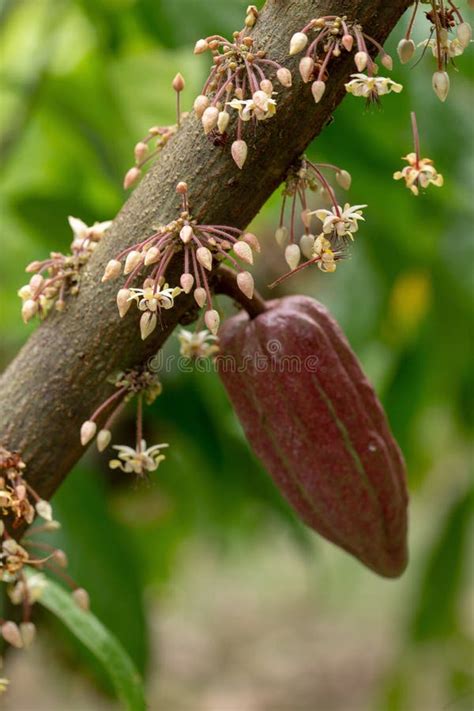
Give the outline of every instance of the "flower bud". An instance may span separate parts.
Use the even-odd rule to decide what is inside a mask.
[[[326,83],[321,80],[317,80],[312,83],[311,89],[315,103],[319,103],[324,93],[326,88]]]
[[[144,340],[153,332],[156,327],[157,323],[157,318],[156,313],[148,311],[144,311],[140,319],[140,327],[141,339]]]
[[[212,268],[212,253],[208,248],[204,247],[199,247],[196,251],[196,257],[200,264],[206,269],[210,271]]]
[[[461,22],[457,27],[457,37],[460,43],[463,48],[467,48],[472,38],[472,29],[470,24],[466,22]]]
[[[88,611],[90,608],[90,600],[89,595],[84,588],[76,588],[72,593],[72,597],[74,601],[81,610]]]
[[[217,123],[217,127],[220,133],[223,134],[226,130],[230,120],[230,114],[226,111],[220,111],[218,117]]]
[[[369,55],[364,51],[358,51],[354,56],[354,61],[359,72],[363,72],[366,68],[368,63]]]
[[[450,85],[450,81],[448,73],[445,71],[438,71],[433,74],[432,83],[433,89],[436,94],[441,101],[444,102],[448,96]]]
[[[315,64],[313,58],[306,56],[300,60],[299,65],[299,71],[302,78],[305,83],[308,83],[312,78]]]
[[[36,513],[46,521],[52,521],[53,518],[52,513],[52,508],[48,501],[41,499],[35,503],[35,507]]]
[[[296,32],[292,37],[290,41],[290,48],[289,52],[290,56],[297,54],[305,48],[308,42],[308,38],[306,34],[301,32]]]
[[[392,58],[389,54],[385,53],[383,53],[381,61],[382,65],[390,71],[393,69],[393,62]]]
[[[220,323],[220,319],[219,315],[217,311],[213,309],[210,309],[205,312],[204,319],[206,327],[210,330],[213,335],[216,335],[218,331]]]
[[[202,115],[201,120],[205,133],[207,134],[216,127],[219,114],[219,109],[215,106],[208,106],[204,111]]]
[[[415,54],[416,48],[414,41],[410,39],[401,39],[397,46],[397,50],[401,63],[404,64],[409,62]]]
[[[82,423],[80,434],[80,439],[82,446],[86,446],[93,438],[96,434],[97,426],[95,422],[90,420],[88,420]]]
[[[63,550],[57,549],[52,553],[53,562],[57,565],[62,568],[66,568],[68,564],[68,562],[66,554]]]
[[[155,263],[160,260],[161,254],[160,249],[156,246],[152,246],[145,252],[144,265],[147,266]]]
[[[199,118],[201,118],[206,108],[209,106],[210,102],[207,96],[203,95],[200,95],[195,99],[193,107],[196,114]]]
[[[17,624],[11,621],[5,621],[1,626],[1,633],[5,641],[11,645],[17,648],[23,648],[23,642],[21,634]]]
[[[111,434],[110,430],[106,429],[101,429],[98,434],[96,442],[98,451],[103,452],[108,446],[111,440]]]
[[[253,276],[248,271],[237,273],[237,284],[239,288],[245,296],[249,299],[253,299],[254,287],[254,281]]]
[[[286,499],[307,525],[358,559],[380,575],[394,577],[400,576],[407,564],[407,494],[404,462],[380,404],[347,341],[335,321],[322,305],[309,297],[293,296],[269,302],[266,311],[251,320],[245,312],[226,320],[219,332],[222,364],[217,361],[219,373],[248,439],[253,448]],[[297,370],[283,365],[296,359],[303,366]],[[255,368],[255,362],[276,363],[276,367]],[[223,365],[229,356],[234,358],[236,367],[228,368]]]
[[[120,317],[123,317],[128,311],[131,305],[131,301],[130,299],[131,293],[128,289],[124,288],[119,290],[117,294],[116,301]]]
[[[349,52],[351,52],[353,47],[354,39],[352,35],[347,33],[343,35],[342,40],[342,44],[345,49]]]
[[[30,648],[35,638],[36,634],[36,629],[35,625],[31,622],[22,622],[19,627],[24,649]]]
[[[124,276],[130,273],[142,262],[143,258],[143,254],[136,250],[132,250],[127,255],[124,267]]]
[[[311,220],[312,214],[311,210],[308,208],[306,208],[301,211],[301,219],[303,223],[303,225],[307,228],[309,228],[311,224]]]
[[[292,77],[291,72],[286,68],[282,67],[278,69],[276,75],[278,80],[283,87],[288,88],[292,86]]]
[[[231,150],[232,157],[239,169],[242,169],[244,164],[246,160],[248,151],[246,142],[243,140],[237,140],[232,143]]]
[[[299,246],[295,244],[288,244],[285,250],[285,259],[287,263],[291,270],[295,269],[298,265],[300,261],[301,253]]]
[[[206,302],[207,298],[207,294],[205,289],[202,287],[197,287],[194,291],[194,296],[195,300],[198,305],[198,306],[202,308]]]
[[[194,283],[194,277],[192,274],[188,273],[183,273],[180,278],[180,284],[186,294],[190,293],[193,287]]]
[[[114,279],[120,275],[122,270],[122,266],[120,261],[113,259],[107,263],[101,282],[105,282]]]
[[[241,239],[248,244],[254,252],[259,253],[260,253],[261,249],[258,239],[253,233],[248,232],[243,235]]]
[[[21,312],[24,323],[26,323],[37,313],[38,309],[38,302],[32,299],[27,299],[23,304]]]
[[[300,249],[304,257],[309,260],[313,257],[313,250],[315,238],[313,234],[304,234],[301,238],[299,243]]]
[[[188,186],[186,182],[182,181],[179,181],[176,187],[176,193],[180,194],[184,194],[187,192],[188,188]]]
[[[37,271],[41,266],[41,262],[37,260],[34,261],[30,263],[29,263],[25,270],[25,271],[29,273]]]
[[[272,95],[273,89],[273,85],[271,81],[267,79],[263,79],[260,83],[260,89],[265,93],[267,97]]]
[[[134,151],[134,155],[136,162],[141,162],[146,156],[148,152],[148,145],[140,140],[135,146]]]
[[[37,291],[43,286],[45,280],[41,274],[34,274],[29,281],[29,286],[30,286],[32,290]]]
[[[209,49],[209,46],[207,41],[203,39],[199,39],[195,44],[194,50],[194,54],[199,54],[203,53]]]
[[[285,226],[281,226],[276,229],[275,234],[275,238],[278,245],[281,246],[286,242],[288,235],[288,231],[286,227]]]
[[[125,190],[129,189],[139,178],[142,172],[135,166],[130,168],[126,174],[124,179],[123,186]]]
[[[336,180],[341,187],[345,190],[349,190],[351,186],[352,179],[350,173],[345,170],[341,170],[336,173]]]
[[[253,264],[253,256],[252,251],[249,245],[246,241],[237,241],[233,246],[233,251],[240,259],[249,264]]]
[[[175,91],[179,93],[180,92],[185,88],[185,81],[181,73],[178,72],[175,76],[172,82],[172,87]]]

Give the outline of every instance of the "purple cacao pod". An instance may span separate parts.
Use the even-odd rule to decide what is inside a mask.
[[[326,308],[313,299],[302,296],[292,296],[269,302],[267,310],[251,321],[244,311],[226,321],[220,331],[219,373],[250,443],[281,491],[306,524],[326,538],[355,556],[378,574],[388,577],[398,577],[407,565],[407,498],[404,461],[376,395],[343,333]]]

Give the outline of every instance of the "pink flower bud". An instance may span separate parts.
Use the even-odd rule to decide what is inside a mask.
[[[282,226],[276,229],[275,234],[275,239],[278,245],[281,246],[286,242],[288,235],[288,231],[286,227]]]
[[[460,43],[463,48],[467,48],[472,38],[472,29],[470,24],[466,22],[461,22],[457,27],[457,37]]]
[[[119,260],[111,259],[107,264],[101,281],[104,282],[114,279],[120,275],[122,270],[122,266]]]
[[[351,186],[352,179],[350,173],[345,170],[341,170],[336,173],[336,180],[341,187],[345,190],[349,190]]]
[[[193,107],[196,114],[199,118],[201,118],[205,110],[209,105],[210,102],[207,96],[204,95],[200,95],[195,99]]]
[[[217,127],[220,133],[223,134],[226,130],[230,120],[230,114],[226,111],[223,111],[219,112],[217,123]]]
[[[145,266],[147,266],[156,263],[161,258],[161,253],[158,247],[154,246],[145,251],[145,255],[144,262]]]
[[[246,142],[243,140],[237,140],[232,143],[231,150],[231,154],[234,161],[240,170],[242,169],[247,157],[248,150]]]
[[[249,245],[246,241],[237,241],[233,246],[233,251],[240,259],[249,264],[253,264],[253,256],[252,251]]]
[[[180,194],[184,194],[187,192],[188,188],[187,183],[183,181],[179,181],[176,187],[176,193]]]
[[[254,252],[259,253],[260,253],[261,249],[260,244],[257,237],[252,233],[248,232],[243,235],[241,239],[248,244]]]
[[[120,317],[123,317],[128,311],[132,303],[130,299],[131,293],[128,289],[124,288],[119,290],[117,294],[116,301]]]
[[[273,85],[271,81],[267,79],[265,79],[260,82],[260,88],[267,96],[271,96],[273,91]]]
[[[305,56],[300,60],[299,67],[299,71],[302,78],[305,83],[308,83],[312,78],[315,64],[313,58]]]
[[[75,602],[80,609],[87,611],[90,609],[90,600],[89,595],[84,588],[76,588],[72,593],[72,597]]]
[[[125,190],[129,189],[139,178],[142,172],[135,166],[127,171],[124,179],[123,186]]]
[[[37,260],[36,260],[27,265],[25,271],[29,273],[34,272],[36,272],[41,266],[41,262]]]
[[[219,114],[219,109],[215,106],[208,106],[204,111],[202,115],[201,120],[205,133],[207,134],[216,127]]]
[[[27,299],[23,304],[21,313],[24,323],[26,323],[37,313],[38,309],[38,304],[35,300],[31,299]]]
[[[148,145],[141,141],[135,145],[134,152],[135,161],[140,162],[144,159],[148,152]]]
[[[448,96],[450,85],[450,81],[448,73],[445,71],[438,71],[433,74],[432,83],[433,89],[436,94],[441,101],[444,102]]]
[[[254,281],[253,276],[248,271],[237,273],[237,284],[239,288],[245,296],[249,299],[253,299],[254,287]]]
[[[108,446],[111,440],[111,434],[110,430],[106,429],[101,429],[98,434],[96,442],[98,451],[101,452],[105,450]]]
[[[384,53],[381,60],[382,65],[390,71],[393,69],[393,62],[392,58],[389,54],[385,53]]]
[[[308,38],[306,34],[301,32],[296,32],[292,37],[290,41],[290,46],[289,53],[291,56],[296,54],[303,50],[307,46]]]
[[[199,39],[195,44],[194,50],[194,54],[199,54],[203,53],[209,49],[209,46],[207,41],[203,39]]]
[[[124,267],[124,276],[130,273],[142,262],[143,258],[143,254],[136,250],[131,250],[127,256]]]
[[[309,260],[313,257],[313,250],[315,239],[314,235],[310,234],[304,234],[301,238],[299,243],[300,249],[305,258]]]
[[[32,290],[36,291],[42,287],[44,283],[44,279],[42,275],[40,274],[34,274],[31,278],[29,282],[29,286],[30,286]]]
[[[181,73],[178,72],[175,76],[172,82],[172,87],[177,93],[182,92],[185,86],[185,81]]]
[[[80,432],[80,439],[82,446],[86,446],[93,438],[96,434],[97,426],[95,422],[91,420],[87,420],[82,424]]]
[[[212,253],[208,248],[204,247],[199,247],[196,251],[196,257],[200,264],[206,269],[210,271],[212,268]]]
[[[368,54],[364,51],[358,51],[354,57],[354,61],[359,72],[363,72],[366,68],[368,63],[369,58]]]
[[[301,252],[299,246],[295,244],[289,244],[285,250],[285,259],[288,265],[292,270],[296,268],[300,261],[301,256]]]
[[[5,641],[11,645],[17,648],[23,648],[23,642],[21,634],[17,624],[11,621],[7,621],[2,624],[1,629],[1,633]]]
[[[194,283],[194,277],[192,274],[188,273],[183,273],[180,278],[180,284],[186,294],[190,293],[193,287]]]
[[[402,39],[398,44],[397,48],[397,52],[399,56],[400,60],[402,64],[409,62],[415,53],[416,49],[415,43],[410,39]]]
[[[342,44],[345,49],[349,52],[351,52],[352,51],[354,39],[353,36],[347,33],[346,35],[345,33],[342,39]]]
[[[198,306],[202,308],[206,302],[207,298],[207,294],[205,289],[201,287],[199,287],[194,290],[194,296],[195,300],[198,305]]]
[[[288,88],[292,86],[292,76],[290,71],[286,68],[283,67],[278,70],[276,75],[278,80],[283,87]]]
[[[325,91],[326,87],[325,81],[317,80],[312,83],[311,89],[315,103],[319,103]]]
[[[215,309],[207,310],[204,316],[205,326],[210,330],[213,335],[217,334],[220,322],[220,318],[218,313]]]

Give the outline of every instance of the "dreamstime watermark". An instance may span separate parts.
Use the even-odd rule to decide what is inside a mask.
[[[313,373],[317,371],[319,366],[319,357],[315,355],[309,355],[304,357],[294,354],[284,354],[281,342],[276,339],[270,339],[261,351],[252,354],[244,355],[238,359],[231,355],[218,354],[213,358],[198,358],[192,359],[180,355],[170,354],[165,355],[161,350],[148,360],[148,367],[151,372],[171,372],[175,371],[185,373],[196,371],[200,373],[206,373],[218,371],[228,373],[241,372],[262,373],[297,373],[308,372]]]

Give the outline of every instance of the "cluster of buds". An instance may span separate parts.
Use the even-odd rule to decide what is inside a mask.
[[[311,90],[316,103],[320,102],[325,92],[329,65],[332,59],[341,56],[342,52],[354,53],[354,61],[357,71],[346,85],[347,92],[365,98],[370,102],[378,102],[380,96],[392,92],[399,93],[402,89],[401,85],[385,77],[377,77],[378,69],[369,52],[367,43],[371,44],[380,55],[382,65],[390,71],[393,66],[392,58],[376,40],[365,33],[360,25],[344,16],[330,15],[311,20],[303,29],[292,36],[290,43],[290,55],[296,55],[306,49],[304,57],[300,60],[299,69],[302,78],[305,83],[311,82]]]
[[[253,251],[260,252],[260,247],[256,236],[233,227],[222,225],[202,225],[193,220],[189,208],[186,182],[179,182],[176,189],[181,198],[181,212],[179,218],[155,231],[151,236],[123,251],[107,264],[102,281],[116,278],[123,272],[127,279],[117,294],[117,305],[121,318],[127,313],[133,300],[143,313],[140,320],[141,338],[146,339],[156,327],[161,309],[173,308],[175,298],[183,292],[188,294],[192,291],[196,302],[200,308],[206,306],[204,320],[207,328],[215,335],[220,323],[219,313],[213,307],[207,272],[212,271],[213,261],[228,260],[237,273],[237,282],[240,289],[248,298],[252,298],[254,286],[253,277],[248,271],[242,269],[235,257],[248,264],[253,264]],[[170,288],[165,280],[167,268],[173,256],[180,252],[183,257],[183,271],[180,277],[180,287]],[[132,288],[132,284],[145,268],[152,266],[141,288]]]
[[[253,39],[245,35],[248,28],[254,24],[259,14],[254,5],[247,8],[247,15],[244,29],[233,34],[233,42],[217,35],[198,40],[193,53],[200,54],[210,50],[213,57],[213,66],[201,93],[194,102],[194,110],[201,120],[205,132],[213,141],[225,143],[231,115],[227,108],[234,109],[238,112],[236,134],[231,146],[231,154],[238,167],[242,169],[247,157],[248,149],[246,141],[242,139],[243,131],[243,124],[251,121],[255,124],[275,116],[276,108],[275,94],[273,84],[269,76],[275,74],[278,81],[285,88],[291,87],[292,79],[290,71],[267,57],[265,51],[257,49]]]
[[[427,158],[421,158],[419,136],[417,125],[416,114],[412,111],[411,116],[412,129],[414,142],[414,152],[407,154],[403,159],[409,163],[400,171],[396,171],[393,176],[394,180],[404,179],[407,187],[416,197],[419,193],[419,189],[425,189],[431,184],[440,187],[444,184],[443,176],[436,170],[431,159]]]
[[[106,231],[112,225],[111,221],[103,222],[88,226],[80,219],[70,216],[68,220],[74,235],[71,245],[71,254],[67,255],[57,252],[50,252],[50,258],[43,261],[34,261],[27,266],[26,271],[33,274],[28,284],[22,287],[17,293],[23,301],[22,316],[25,323],[37,314],[43,319],[53,306],[59,311],[63,311],[65,307],[65,297],[69,294],[77,294],[79,290],[79,279],[81,269],[88,260]]]
[[[82,424],[80,433],[81,443],[84,447],[97,435],[96,441],[99,452],[105,451],[111,440],[111,426],[118,415],[132,398],[137,397],[136,422],[136,449],[123,445],[115,445],[112,447],[118,451],[118,459],[114,459],[109,462],[110,468],[114,469],[119,468],[128,473],[134,473],[138,476],[145,476],[146,472],[155,471],[165,457],[160,451],[169,444],[160,444],[147,448],[146,443],[143,439],[143,399],[148,406],[162,393],[162,387],[158,376],[147,369],[132,369],[125,372],[121,372],[110,381],[116,386],[115,392],[102,403],[86,421]],[[102,428],[97,432],[97,421],[107,413],[106,420]]]
[[[180,96],[185,86],[185,81],[180,72],[173,78],[172,87],[176,94],[176,124],[164,127],[156,126],[151,127],[146,136],[137,143],[134,148],[134,155],[135,163],[127,172],[124,178],[123,186],[126,190],[133,186],[140,178],[145,167],[151,161],[157,156],[176,133],[180,126],[182,117],[180,103]]]
[[[336,262],[343,257],[348,240],[353,240],[353,235],[358,229],[358,221],[363,219],[361,210],[365,205],[351,207],[348,203],[343,208],[338,204],[334,190],[321,170],[328,169],[335,172],[336,180],[341,187],[348,190],[351,184],[351,177],[348,172],[334,165],[326,163],[314,163],[304,157],[290,170],[285,183],[280,214],[280,222],[275,234],[275,239],[280,246],[285,245],[285,259],[291,271],[284,275],[271,285],[274,286],[309,264],[317,264],[322,272],[335,272]],[[310,194],[319,192],[333,204],[331,210],[323,209],[311,210],[309,204]],[[322,233],[317,237],[312,231],[313,216],[322,221]],[[285,214],[288,201],[290,202],[290,215],[289,228],[285,224]],[[298,218],[300,218],[304,230],[302,236],[297,239]],[[307,260],[300,265],[302,256]]]
[[[437,70],[433,73],[432,83],[433,89],[440,100],[444,102],[448,95],[450,87],[450,80],[448,72],[449,65],[454,63],[455,58],[463,54],[464,50],[469,46],[472,38],[472,29],[470,24],[464,20],[460,11],[451,0],[415,0],[413,12],[404,38],[398,43],[398,54],[402,63],[408,63],[416,53],[416,44],[411,37],[415,21],[420,4],[430,5],[430,10],[425,14],[430,24],[429,37],[418,45],[424,47],[423,52],[430,48],[437,64]]]
[[[32,534],[57,530],[60,524],[53,519],[52,506],[45,500],[41,499],[24,477],[25,465],[19,454],[0,446],[0,512],[2,516],[0,523],[0,581],[7,585],[7,591],[12,604],[22,605],[22,622],[18,624],[11,620],[0,619],[0,633],[5,641],[17,648],[28,648],[33,642],[36,632],[35,626],[31,621],[31,607],[39,598],[47,580],[40,571],[48,569],[65,579],[73,590],[72,594],[78,605],[85,609],[89,606],[88,594],[83,588],[79,588],[62,570],[67,566],[67,557],[63,551],[33,539]],[[20,528],[35,523],[42,518],[41,524],[37,525],[18,542],[10,533]],[[26,571],[36,569],[37,573],[28,575]]]

